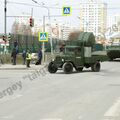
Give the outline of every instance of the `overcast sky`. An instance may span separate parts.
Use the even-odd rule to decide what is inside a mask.
[[[10,16],[17,16],[27,14],[31,15],[31,10],[33,7],[33,16],[41,22],[44,15],[48,16],[47,15],[47,9],[39,7],[29,6],[19,4],[15,4],[11,2],[21,3],[25,3],[33,5],[37,5],[31,1],[33,0],[6,0],[8,1],[7,6],[7,15]],[[81,0],[37,0],[38,3],[42,3],[44,1],[45,5],[48,6],[52,6],[56,5],[56,7],[60,7],[61,8],[66,5],[73,7],[72,17],[60,17],[50,18],[53,19],[50,21],[53,21],[54,18],[55,19],[59,22],[62,22],[68,24],[72,24],[79,25],[79,19],[76,17],[79,16],[80,10],[78,10],[80,3]],[[116,0],[102,0],[108,4],[108,15],[119,14],[120,12],[120,1]],[[4,33],[4,0],[0,0],[0,19],[0,33]],[[11,30],[11,26],[15,20],[15,18],[7,18],[7,32],[10,32]],[[61,9],[50,9],[50,15],[62,15]]]

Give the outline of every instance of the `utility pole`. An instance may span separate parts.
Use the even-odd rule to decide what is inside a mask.
[[[7,18],[6,20],[7,16],[7,0],[5,0],[4,3],[4,34],[6,39],[5,40],[5,46],[4,49],[6,54],[6,46],[7,34],[6,29],[7,31],[6,25],[7,27]]]
[[[31,17],[33,22],[33,8],[31,8]],[[31,37],[32,37],[32,41],[33,41],[32,27],[31,27]],[[34,23],[33,23],[34,24]],[[33,26],[34,26],[34,25]]]
[[[45,62],[45,43],[43,41],[42,46],[43,59],[43,62]],[[43,16],[43,32],[45,32],[45,16]]]
[[[31,17],[33,17],[33,8],[31,8]]]
[[[7,20],[6,21],[7,15],[7,1],[5,0],[4,3],[4,22],[5,20],[4,25],[4,33],[6,37],[6,32]]]

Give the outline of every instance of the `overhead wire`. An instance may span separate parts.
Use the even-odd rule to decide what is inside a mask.
[[[13,4],[17,4],[26,6],[39,7],[45,7],[42,5],[36,5],[25,3],[20,2],[16,2],[8,1],[8,3]],[[46,6],[49,7],[51,9],[62,9],[62,7],[56,7]],[[120,7],[107,7],[107,9],[120,9]],[[73,7],[75,11],[76,10],[80,10],[80,7],[76,8],[77,7]],[[87,4],[87,3],[86,2],[86,4]]]

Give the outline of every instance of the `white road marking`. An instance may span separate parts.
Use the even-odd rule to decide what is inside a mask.
[[[18,94],[17,95],[9,96],[7,96],[1,99],[0,102],[1,103],[5,102],[19,98],[23,96],[24,95]]]
[[[81,116],[78,117],[79,120],[83,119],[83,117]]]
[[[16,95],[11,99],[16,99],[22,97],[24,95],[19,94],[17,95]]]
[[[39,119],[42,120],[64,120],[60,118],[47,118],[45,119]]]
[[[113,105],[104,115],[104,120],[120,120],[120,97]]]
[[[8,115],[10,116],[0,116],[0,119],[13,119],[15,117],[12,115]]]

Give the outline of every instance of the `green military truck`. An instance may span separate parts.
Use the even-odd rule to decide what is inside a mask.
[[[113,38],[111,44],[106,46],[106,48],[107,54],[111,61],[117,58],[120,58],[120,38]]]
[[[101,67],[100,62],[108,60],[108,58],[105,51],[97,51],[94,49],[95,41],[95,36],[90,32],[80,32],[76,40],[71,41],[67,41],[63,53],[61,53],[55,57],[55,59],[50,62],[48,66],[48,71],[51,73],[56,73],[58,69],[63,69],[64,73],[71,73],[73,70],[74,67],[76,71],[81,72],[85,66],[85,68],[87,68],[91,67],[92,71],[97,72],[99,72]]]

